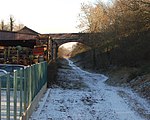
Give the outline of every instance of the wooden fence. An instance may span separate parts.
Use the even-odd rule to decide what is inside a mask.
[[[45,62],[43,62],[26,67],[24,69],[16,70],[12,73],[14,74],[10,73],[6,74],[7,75],[0,76],[0,120],[16,120],[20,119],[27,110],[32,103],[32,102],[35,97],[39,92],[45,84],[47,81],[47,62],[43,61]],[[26,119],[28,119],[28,117],[23,117]]]

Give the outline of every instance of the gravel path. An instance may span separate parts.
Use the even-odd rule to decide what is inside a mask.
[[[69,64],[59,69],[58,76],[58,84],[49,89],[39,103],[36,110],[35,111],[32,115],[30,119],[31,120],[149,120],[150,118],[150,104],[146,101],[138,96],[138,95],[127,88],[123,88],[113,87],[107,85],[103,82],[108,79],[107,78],[106,76],[99,74],[90,73],[82,70],[78,67],[73,64],[71,60],[67,60]]]

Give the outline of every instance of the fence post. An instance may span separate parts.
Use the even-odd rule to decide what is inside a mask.
[[[42,85],[42,87],[45,83],[45,62],[40,63],[42,64],[42,80],[43,78],[42,82],[43,80]]]
[[[27,68],[25,68],[24,71],[24,113],[27,107]]]
[[[26,81],[27,85],[27,100],[26,98],[27,102],[27,109],[30,104],[30,94],[31,90],[30,87],[31,89],[30,82],[31,76],[30,71],[31,73],[30,67],[27,67],[27,77]],[[26,114],[26,119],[30,118],[29,117],[28,111]]]
[[[23,84],[23,76],[24,78],[23,74],[23,70],[22,67],[19,71],[19,75],[20,79],[19,78],[20,82],[20,117],[22,114],[22,98]]]
[[[32,68],[33,74],[33,99],[36,95],[36,72],[35,65],[33,65],[33,70]]]
[[[32,71],[31,70],[31,65],[28,69],[30,70],[28,70],[29,76],[29,82],[28,80],[29,85],[28,83],[29,87],[28,85],[29,89],[28,88],[29,92],[29,97],[28,95],[29,99],[28,101],[30,105],[32,98],[32,87],[31,89],[32,85],[31,87],[32,83],[31,76]]]
[[[37,71],[37,75],[36,73],[37,77],[38,86],[37,89],[38,87],[37,91],[38,93],[40,86],[40,75],[39,68],[39,64],[36,64]]]
[[[7,120],[10,120],[10,73],[8,73],[7,76],[7,88],[6,92],[7,96]]]
[[[47,82],[47,62],[45,62],[44,66],[45,64],[45,82]]]
[[[15,69],[14,71],[14,120],[17,120],[17,74],[18,76],[17,72],[18,73]]]
[[[35,88],[34,87],[35,83],[35,79],[33,78],[35,78],[34,73],[35,75],[34,66],[35,65],[31,65],[31,100],[33,100],[34,96]]]
[[[1,120],[1,77],[0,79],[0,120]]]

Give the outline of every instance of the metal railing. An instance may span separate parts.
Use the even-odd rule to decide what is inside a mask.
[[[42,63],[35,64],[27,67],[23,69],[17,70],[14,71],[13,74],[11,74],[9,73],[0,77],[0,120],[19,120],[23,113],[25,113],[28,107],[31,103],[34,98],[45,84],[47,81],[47,62],[40,62]]]

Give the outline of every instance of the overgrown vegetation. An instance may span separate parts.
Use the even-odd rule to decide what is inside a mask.
[[[120,84],[129,83],[131,87],[135,88],[136,90],[144,93],[144,96],[148,96],[150,99],[150,95],[148,94],[150,85],[150,77],[149,79],[150,71],[150,8],[150,4],[149,0],[112,0],[112,4],[106,5],[99,1],[94,4],[90,3],[86,4],[86,3],[82,4],[81,9],[82,11],[80,15],[80,23],[79,28],[81,28],[82,32],[87,32],[91,33],[90,38],[93,46],[91,51],[87,54],[88,53],[84,53],[80,56],[92,56],[91,62],[96,69],[107,69],[111,70],[111,80],[108,82],[115,84],[119,83]],[[113,78],[114,76],[119,76]],[[87,63],[90,64],[90,62]]]
[[[150,61],[150,39],[149,41],[150,36],[149,32],[150,28],[150,12],[149,8],[150,6],[150,2],[147,0],[114,0],[116,1],[112,1],[112,4],[106,5],[101,2],[100,1],[94,4],[82,4],[81,8],[82,12],[80,15],[80,22],[81,20],[79,27],[85,30],[83,31],[85,32],[89,32],[94,34],[91,34],[90,38],[93,44],[93,48],[91,49],[95,49],[101,58],[104,59],[101,64],[106,65],[105,67],[108,67],[113,65],[126,66],[130,66],[135,67],[140,66],[140,65]]]
[[[90,47],[87,46],[81,43],[76,43],[78,44],[75,44],[73,49],[71,53],[71,57],[73,57],[78,54],[86,51],[90,50]]]

